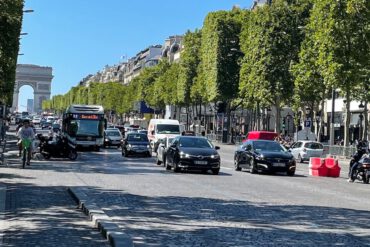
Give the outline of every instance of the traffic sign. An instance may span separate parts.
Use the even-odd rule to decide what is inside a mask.
[[[305,120],[304,123],[304,127],[307,128],[311,128],[312,121],[310,120]]]

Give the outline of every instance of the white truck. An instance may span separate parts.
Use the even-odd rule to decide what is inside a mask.
[[[152,151],[156,152],[158,147],[159,141],[161,139],[163,139],[167,137],[172,138],[181,134],[180,130],[181,130],[179,121],[178,120],[166,119],[151,119],[148,126],[148,137]]]

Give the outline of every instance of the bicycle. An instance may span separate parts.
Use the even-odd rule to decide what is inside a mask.
[[[26,161],[29,165],[28,161],[31,159],[31,155],[29,151],[29,150],[32,144],[32,140],[27,138],[22,140],[22,150],[23,148],[22,164],[23,170],[25,167]],[[28,158],[27,160],[27,156],[28,154]]]

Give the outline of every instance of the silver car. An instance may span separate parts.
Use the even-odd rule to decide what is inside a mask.
[[[312,157],[321,157],[323,154],[323,146],[321,143],[312,141],[298,141],[291,146],[290,150],[295,159],[302,163],[305,161],[310,161],[308,160]]]

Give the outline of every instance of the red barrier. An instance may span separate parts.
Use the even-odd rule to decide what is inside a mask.
[[[314,157],[312,157],[310,158],[309,167],[309,174],[312,176],[327,176],[328,174],[328,168],[327,168],[323,159]]]
[[[328,169],[328,173],[327,176],[330,177],[339,177],[341,169],[338,163],[338,160],[333,158],[325,158],[325,165]]]

